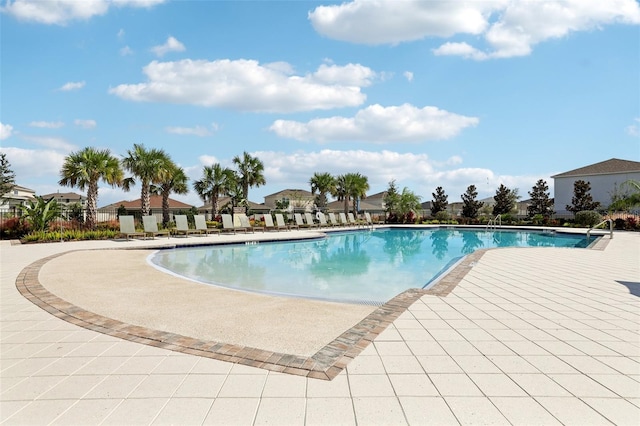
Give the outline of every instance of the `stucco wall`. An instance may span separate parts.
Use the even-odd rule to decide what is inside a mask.
[[[611,204],[611,197],[616,186],[619,187],[624,182],[628,180],[633,180],[640,181],[640,172],[624,173],[604,175],[591,175],[554,178],[554,193],[555,205],[554,209],[557,215],[561,215],[572,214],[564,208],[570,204],[574,193],[574,182],[578,180],[582,180],[590,183],[591,188],[590,193],[595,201],[601,202],[601,208],[605,208]]]

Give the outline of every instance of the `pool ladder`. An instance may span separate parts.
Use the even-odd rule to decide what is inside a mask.
[[[587,239],[589,239],[592,230],[599,227],[599,226],[604,224],[608,222],[609,224],[609,231],[610,239],[614,238],[613,237],[613,220],[611,219],[606,219],[592,227],[587,230]]]
[[[486,227],[486,230],[492,229],[496,229],[497,226],[502,226],[501,217],[501,215],[499,214],[495,216],[495,218],[489,220]]]

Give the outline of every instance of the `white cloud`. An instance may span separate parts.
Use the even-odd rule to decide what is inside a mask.
[[[64,126],[64,122],[59,121],[57,122],[35,121],[33,121],[29,123],[29,127],[44,128],[55,129],[60,128]]]
[[[633,124],[630,125],[625,128],[626,133],[631,136],[636,137],[640,136],[640,128],[638,124],[636,124],[636,123],[640,123],[640,118],[636,118],[634,119],[635,123]]]
[[[96,121],[91,119],[84,120],[80,119],[76,119],[75,121],[74,119],[74,124],[79,127],[86,129],[92,129],[96,127],[97,125]]]
[[[84,87],[86,83],[85,84],[85,80],[80,82],[68,82],[58,89],[58,90],[63,91],[69,91],[78,90]]]
[[[640,6],[636,0],[550,0],[544,1],[522,0],[493,0],[469,2],[406,0],[399,2],[391,0],[368,1],[356,0],[339,5],[321,6],[309,13],[309,18],[316,31],[328,37],[355,43],[372,44],[394,44],[432,37],[448,38],[458,35],[483,36],[486,48],[481,49],[464,42],[448,41],[433,51],[437,55],[455,55],[476,60],[522,56],[529,55],[536,44],[553,39],[562,38],[573,32],[594,30],[610,24],[640,24]]]
[[[22,21],[28,21],[46,24],[65,25],[72,21],[79,21],[91,19],[92,17],[106,14],[112,5],[120,6],[143,7],[150,7],[164,2],[166,0],[140,0],[136,1],[118,0],[15,0],[7,0],[4,6],[0,8],[1,13],[6,13]]]
[[[447,139],[456,136],[463,128],[479,124],[479,118],[463,116],[430,106],[419,108],[409,104],[386,107],[377,104],[358,111],[353,118],[334,116],[335,117],[314,119],[306,123],[286,120],[277,120],[268,128],[279,136],[304,141],[312,140],[322,142],[353,140],[378,143],[393,142],[417,142],[431,140]]]
[[[125,30],[121,28],[118,32],[117,34],[117,38],[121,40],[124,38],[125,34]]]
[[[204,126],[186,127],[166,127],[165,130],[168,133],[183,135],[192,135],[202,137],[211,136],[218,128],[217,124],[213,123],[210,129]]]
[[[0,140],[4,140],[10,137],[13,133],[13,126],[0,122]]]
[[[146,83],[132,84],[123,84],[110,89],[109,93],[130,101],[163,102],[235,109],[235,110],[261,112],[291,112],[361,105],[367,97],[361,92],[361,87],[369,85],[375,73],[369,69],[355,63],[340,67],[321,66],[316,73],[308,74],[303,76],[290,74],[291,68],[280,63],[275,67],[271,64],[262,66],[255,60],[234,60],[224,59],[212,61],[187,59],[174,62],[163,62],[153,61],[142,69],[148,80]],[[326,81],[319,81],[320,77]]]
[[[63,151],[68,152],[75,150],[77,148],[75,145],[68,142],[64,139],[55,137],[29,136],[23,136],[24,139],[37,145],[45,147],[51,149]]]
[[[121,56],[129,56],[134,54],[133,50],[127,45],[120,49],[119,52]]]
[[[27,178],[40,177],[50,175],[52,180],[57,178],[59,172],[64,161],[65,155],[55,150],[46,149],[42,150],[26,149],[14,147],[0,147],[0,152],[6,153],[18,181],[26,180]]]
[[[403,75],[409,82],[413,81],[414,77],[414,76],[413,72],[407,71],[406,70],[403,74]]]
[[[165,43],[165,44],[152,47],[150,50],[154,53],[159,57],[163,56],[169,52],[178,52],[185,51],[186,49],[183,43],[182,43],[175,38],[170,36]]]

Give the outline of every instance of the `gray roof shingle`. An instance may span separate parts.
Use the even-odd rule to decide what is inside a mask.
[[[591,175],[625,173],[640,172],[640,162],[613,158],[608,160],[569,171],[552,176],[550,178],[556,178]]]

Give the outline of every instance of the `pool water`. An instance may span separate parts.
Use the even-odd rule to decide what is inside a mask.
[[[527,231],[439,229],[401,229],[383,228],[375,230],[329,233],[326,238],[306,240],[252,244],[210,246],[161,250],[150,256],[151,263],[162,270],[203,283],[253,292],[354,303],[382,304],[409,288],[424,288],[439,275],[463,256],[481,248],[506,247],[586,247],[589,243],[585,236]]]

